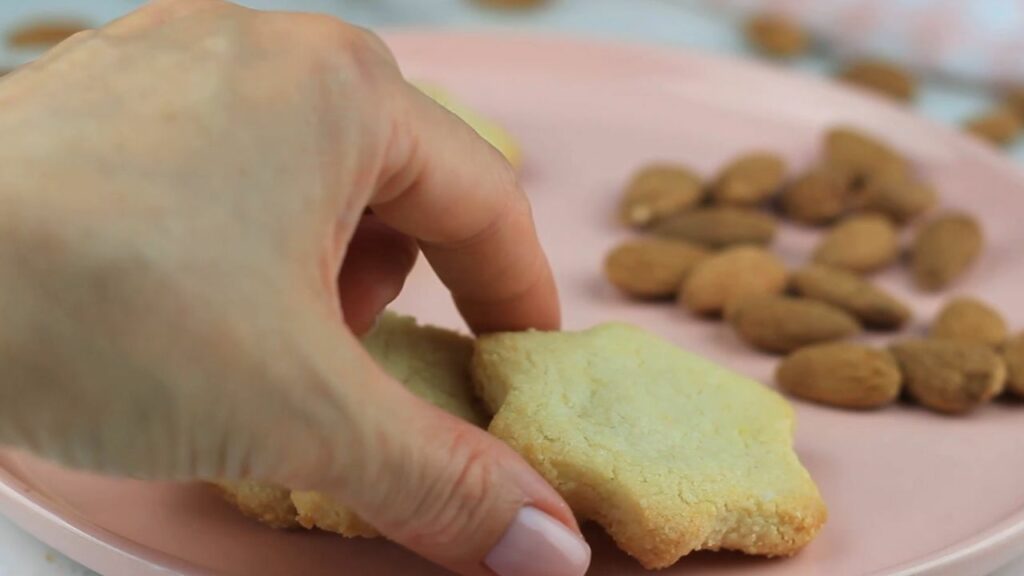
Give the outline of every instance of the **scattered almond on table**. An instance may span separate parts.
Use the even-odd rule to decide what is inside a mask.
[[[862,274],[875,272],[891,264],[897,258],[899,251],[899,242],[896,228],[889,219],[881,216],[868,214],[851,216],[834,227],[824,236],[813,255],[814,262]]]
[[[609,253],[605,261],[605,271],[609,281],[627,295],[642,299],[652,299],[673,298],[678,292],[680,287],[693,268],[708,257],[708,252],[700,247],[683,242],[654,238],[641,238],[623,243]]]
[[[915,98],[917,90],[917,81],[909,71],[895,63],[880,59],[861,59],[850,62],[839,72],[838,76],[841,80],[861,87],[898,101],[905,102],[911,101]]]
[[[714,249],[745,244],[767,245],[773,241],[777,227],[775,219],[767,213],[751,209],[728,207],[702,207],[668,216],[659,221],[652,229],[654,235],[696,243]]]
[[[858,322],[843,310],[820,301],[803,298],[769,294],[745,296],[727,311],[727,319],[741,339],[761,350],[772,353],[787,353],[810,345],[842,340],[856,334],[861,330]]]
[[[808,34],[799,23],[787,17],[775,14],[764,13],[755,16],[748,20],[744,31],[748,44],[763,55],[776,58],[791,58],[805,54],[809,50],[811,42]]]
[[[899,397],[903,378],[900,368],[894,357],[887,351],[851,343],[829,343],[802,348],[791,354],[780,363],[776,372],[776,379],[781,389],[797,397],[826,405],[854,409],[876,409],[892,403]]]
[[[681,212],[700,203],[704,196],[703,183],[697,175],[682,166],[660,163],[646,166],[635,174],[630,182],[620,205],[619,213],[620,219],[625,225],[641,228],[649,226],[664,218]]]
[[[975,218],[963,212],[952,212],[938,217],[922,226],[913,242],[910,254],[913,277],[919,288],[929,291],[937,291],[945,288],[965,273],[979,256],[983,248],[984,238],[981,226]]]
[[[784,263],[776,256],[764,248],[752,246],[740,246],[725,250],[704,260],[695,267],[681,287],[679,299],[682,304],[696,314],[705,315],[720,315],[735,300],[757,294],[777,294],[783,292],[787,286],[788,276]]]
[[[927,339],[905,341],[894,345],[891,349],[901,366],[907,388],[913,398],[926,407],[939,412],[951,414],[960,414],[968,412],[998,396],[1004,388],[1006,379],[1006,367],[1002,358],[990,347],[972,342]]]
[[[876,286],[859,276],[845,270],[819,265],[810,265],[794,273],[792,280],[794,291],[807,298],[821,301],[841,309],[857,318],[865,327],[880,330],[897,330],[912,318],[912,312],[908,307],[886,291]]]

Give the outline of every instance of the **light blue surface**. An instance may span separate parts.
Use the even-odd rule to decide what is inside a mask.
[[[252,7],[330,12],[369,27],[399,26],[476,27],[511,28],[561,32],[691,47],[722,52],[743,53],[745,49],[733,24],[701,8],[698,2],[683,0],[560,0],[545,10],[511,13],[481,9],[458,0],[249,0],[244,3]],[[21,531],[0,516],[0,576],[80,576],[92,574]],[[62,15],[77,14],[94,23],[109,20],[142,3],[132,0],[38,0],[28,1],[0,0],[0,27],[46,12]],[[957,122],[983,108],[989,100],[981,91],[947,85],[927,84],[918,107],[922,113],[944,122]],[[832,65],[826,58],[815,56],[797,63],[796,68],[813,73],[828,71]],[[12,65],[30,60],[35,54],[0,52],[0,64]],[[1024,576],[1023,558],[993,576]],[[1013,151],[1016,158],[1024,163],[1024,144]]]

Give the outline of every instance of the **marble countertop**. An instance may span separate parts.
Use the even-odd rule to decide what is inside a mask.
[[[502,12],[477,8],[462,0],[249,0],[242,3],[259,8],[292,9],[333,13],[356,23],[375,28],[389,27],[506,28],[547,31],[639,41],[732,53],[744,53],[743,44],[733,24],[705,10],[692,0],[560,0],[544,10],[520,12]],[[20,530],[5,518],[0,517],[0,576],[81,576],[94,574]],[[0,2],[0,25],[5,27],[22,19],[48,12],[63,15],[77,15],[94,22],[109,20],[141,4],[138,0],[35,0],[31,2]],[[982,91],[966,87],[926,83],[918,107],[921,113],[944,122],[957,122],[987,106],[988,98]],[[795,64],[802,70],[820,74],[832,65],[825,57],[812,57]],[[32,59],[33,54],[0,50],[0,65],[13,65]],[[1023,557],[991,576],[1024,576]],[[1010,152],[1024,164],[1023,143]]]

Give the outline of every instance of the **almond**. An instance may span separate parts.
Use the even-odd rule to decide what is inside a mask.
[[[933,291],[945,288],[966,272],[982,251],[984,240],[980,224],[971,216],[961,212],[946,214],[924,225],[918,232],[911,249],[911,265],[913,277],[920,288]]]
[[[700,314],[721,314],[733,300],[752,294],[780,293],[785,289],[788,278],[785,266],[777,256],[761,248],[750,246],[740,246],[723,251],[704,260],[695,267],[686,280],[680,293],[680,301],[693,312]]]
[[[843,269],[857,273],[870,273],[885,267],[892,263],[898,255],[899,247],[897,230],[889,219],[870,214],[850,217],[833,228],[820,243],[814,254],[814,262]]]
[[[863,131],[846,126],[838,126],[828,131],[825,136],[824,150],[825,154],[824,161],[825,165],[845,177],[849,186],[855,189],[860,189],[868,186],[878,179],[908,179],[910,172],[910,164],[908,160],[878,138]]]
[[[856,320],[838,308],[813,300],[768,294],[756,295],[747,295],[738,300],[730,309],[728,320],[741,338],[756,348],[773,353],[787,353],[806,346],[843,339],[857,334],[860,328]]]
[[[48,48],[56,45],[79,32],[89,29],[89,25],[79,21],[60,19],[47,19],[28,22],[19,26],[8,34],[7,41],[9,46],[17,48]]]
[[[864,59],[851,62],[837,76],[842,80],[899,101],[908,102],[914,99],[917,89],[917,82],[911,73],[905,69],[893,63],[878,59]]]
[[[917,217],[931,209],[937,204],[937,194],[934,188],[926,183],[899,176],[875,178],[865,183],[858,200],[858,210],[877,213],[888,217],[896,223],[903,224]]]
[[[1006,103],[1009,108],[1015,112],[1022,121],[1024,121],[1024,86],[1017,86],[1019,87],[1011,88],[1006,94]]]
[[[905,385],[912,396],[924,406],[939,412],[951,414],[960,414],[968,412],[998,395],[1004,389],[1006,377],[1006,367],[1002,359],[990,347],[980,344],[948,340],[929,340],[909,340],[895,345],[891,349],[903,371]]]
[[[739,206],[755,206],[764,202],[779,190],[784,183],[786,172],[785,162],[776,154],[764,152],[754,152],[740,157],[724,167],[714,182],[711,192],[712,198],[717,204]]]
[[[946,304],[937,317],[929,333],[931,338],[965,341],[996,347],[1002,344],[1008,337],[1007,323],[997,311],[982,301],[972,298],[957,298]]]
[[[767,56],[782,58],[790,58],[804,54],[809,48],[810,40],[804,29],[796,22],[788,18],[773,14],[759,14],[749,20],[745,28],[745,33],[748,44],[759,52]]]
[[[1024,126],[1024,120],[1017,114],[1015,110],[1007,106],[1002,106],[991,109],[967,120],[964,124],[964,130],[996,146],[1003,147],[1009,146],[1019,137]]]
[[[1008,377],[1007,386],[1010,391],[1019,397],[1024,398],[1024,332],[1009,340],[1004,347],[1004,358],[1008,371]]]
[[[610,282],[627,295],[643,299],[671,298],[677,294],[682,283],[691,270],[709,254],[702,248],[687,243],[655,238],[644,238],[623,243],[612,250],[605,259],[605,273]]]
[[[818,225],[831,223],[847,212],[853,203],[853,198],[846,178],[838,172],[824,167],[817,167],[797,178],[784,190],[780,198],[780,205],[785,216],[797,222],[810,225]]]
[[[781,389],[797,397],[832,406],[856,409],[869,409],[878,408],[892,403],[899,395],[902,383],[902,375],[898,364],[889,352],[851,343],[831,343],[811,346],[797,350],[782,361],[776,372],[776,379]]]
[[[627,188],[619,209],[620,219],[624,224],[634,227],[645,227],[665,217],[687,209],[699,203],[704,196],[702,180],[691,171],[682,166],[665,164],[652,164],[638,171],[633,177]]]
[[[887,330],[900,329],[912,316],[912,312],[907,306],[884,290],[856,275],[841,269],[818,265],[812,265],[796,272],[793,276],[792,283],[797,293],[805,297],[827,303],[843,310],[854,316],[866,327]]]
[[[712,207],[695,209],[670,216],[656,224],[652,230],[655,235],[691,242],[715,249],[741,244],[769,244],[773,241],[776,230],[776,222],[771,216],[755,210],[727,207]]]

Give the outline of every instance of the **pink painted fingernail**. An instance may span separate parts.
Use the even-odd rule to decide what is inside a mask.
[[[591,549],[581,537],[556,519],[533,507],[521,508],[516,517],[496,546],[490,551],[485,560],[485,565],[499,576],[584,576],[590,563]]]

